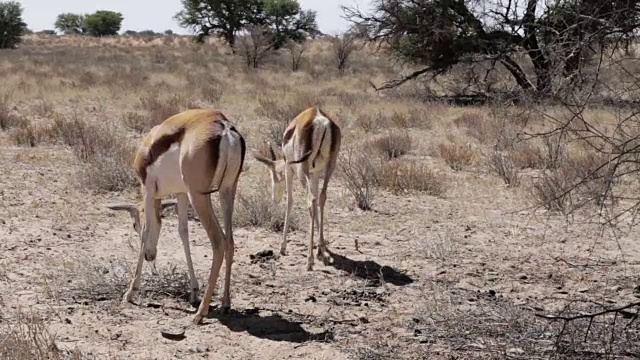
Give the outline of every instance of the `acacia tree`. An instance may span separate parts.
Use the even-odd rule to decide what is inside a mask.
[[[235,44],[235,35],[249,24],[257,24],[261,22],[262,4],[261,0],[181,0],[183,9],[174,16],[174,17],[182,27],[189,28],[195,32],[197,41],[202,42],[206,36],[214,35],[222,38],[233,48]]]
[[[92,14],[86,16],[84,21],[88,34],[94,36],[105,36],[116,35],[120,29],[123,18],[122,14],[119,12],[104,10],[99,10]]]
[[[383,43],[390,52],[403,61],[425,66],[406,77],[386,83],[382,88],[391,88],[427,73],[442,74],[458,64],[470,64],[474,62],[489,60],[506,68],[520,88],[535,95],[548,96],[554,94],[554,80],[563,77],[571,77],[582,69],[589,59],[589,55],[604,51],[607,46],[629,38],[639,27],[640,6],[638,0],[558,0],[554,1],[520,0],[481,2],[474,0],[374,0],[372,13],[366,13],[356,8],[342,7],[346,18],[361,29],[369,41]],[[523,64],[517,60],[516,54],[523,54],[533,66],[534,77],[527,73]]]
[[[300,42],[310,36],[314,36],[318,33],[315,11],[302,10],[297,0],[182,0],[183,9],[174,17],[182,27],[189,28],[196,34],[196,41],[202,42],[206,36],[214,35],[222,38],[234,49],[237,34],[245,32],[250,36],[257,31],[263,32],[273,41],[269,46],[270,50],[275,50],[280,48],[289,40]]]
[[[7,2],[0,2],[0,48],[14,48],[21,41],[21,37],[26,31],[26,25],[22,19],[22,15],[23,9],[18,1],[9,1]]]
[[[83,34],[87,32],[85,21],[85,16],[80,14],[67,13],[63,13],[58,15],[55,24],[54,22],[54,27],[65,34]]]
[[[318,28],[316,20],[316,12],[311,10],[302,10],[297,0],[263,0],[264,18],[264,23],[268,25],[273,35],[273,47],[277,50],[284,46],[288,40],[299,42],[305,41],[307,37],[315,36],[318,32]]]

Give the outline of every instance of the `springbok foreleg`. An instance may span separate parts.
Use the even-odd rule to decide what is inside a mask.
[[[285,217],[284,222],[283,237],[280,251],[281,255],[286,255],[287,239],[287,234],[289,226],[290,221],[290,217],[293,200],[292,188],[293,186],[293,168],[290,166],[286,166],[285,173],[285,182],[286,200]]]
[[[150,236],[159,236],[161,224],[158,221],[157,215],[161,207],[161,199],[154,199],[154,194],[150,191],[146,190],[144,195],[145,219],[145,224],[142,230],[142,234],[140,244],[140,249],[135,271],[133,278],[130,283],[129,287],[123,297],[123,302],[132,302],[133,296],[138,289],[141,281],[142,266],[146,256],[145,255],[147,244],[150,240]],[[153,259],[155,261],[155,254]]]
[[[190,293],[189,300],[191,304],[195,304],[197,300],[197,296],[199,289],[198,281],[195,275],[190,249],[188,227],[188,209],[189,199],[187,193],[179,193],[177,196],[178,224],[178,231],[182,242],[189,274],[190,288]]]
[[[144,258],[144,242],[141,241],[140,244],[139,254],[135,271],[133,278],[130,283],[128,289],[123,297],[122,302],[126,303],[127,302],[132,303],[133,296],[139,287],[141,276],[142,269]]]

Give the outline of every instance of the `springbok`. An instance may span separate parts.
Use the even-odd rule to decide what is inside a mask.
[[[190,280],[190,301],[194,305],[199,288],[191,259],[188,234],[188,201],[192,205],[208,235],[213,251],[213,257],[206,291],[193,321],[197,325],[208,313],[209,306],[223,261],[227,261],[221,311],[227,311],[230,307],[230,281],[234,252],[234,242],[232,230],[232,215],[239,176],[243,166],[246,149],[245,140],[223,113],[209,109],[191,109],[172,116],[150,130],[143,138],[137,150],[133,164],[141,186],[142,203],[139,207],[131,204],[120,204],[106,205],[113,210],[127,210],[133,218],[133,227],[140,237],[141,243],[136,270],[128,290],[124,295],[123,302],[132,302],[132,298],[140,283],[143,260],[154,261],[157,254],[157,247],[161,226],[161,211],[163,207],[177,204],[178,220],[178,232],[183,244]],[[226,229],[223,233],[212,207],[211,194],[218,191]],[[177,202],[162,202],[160,198],[176,193]]]
[[[286,206],[284,227],[280,253],[286,256],[287,235],[293,198],[292,194],[293,176],[295,172],[307,194],[310,220],[310,234],[307,270],[313,270],[314,223],[318,225],[319,239],[317,256],[326,264],[329,259],[323,230],[324,220],[324,210],[327,197],[326,193],[329,181],[336,165],[341,143],[341,131],[338,125],[317,107],[310,107],[297,115],[290,123],[283,133],[282,144],[283,159],[277,159],[273,148],[269,144],[270,159],[254,154],[255,159],[269,167],[272,187],[272,199],[277,202],[281,202],[283,181],[286,192]],[[319,180],[321,176],[324,178],[322,188],[318,195]],[[319,201],[319,221],[318,216],[318,199]]]

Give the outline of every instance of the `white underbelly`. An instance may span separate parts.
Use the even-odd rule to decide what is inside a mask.
[[[180,149],[179,144],[174,144],[150,166],[147,169],[147,178],[155,182],[157,189],[156,197],[159,198],[164,197],[173,193],[182,193],[187,191],[187,188],[183,180],[179,165],[180,159]]]

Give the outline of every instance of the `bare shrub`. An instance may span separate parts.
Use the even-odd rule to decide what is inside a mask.
[[[346,149],[340,153],[339,168],[341,177],[348,192],[352,195],[355,205],[360,209],[365,211],[372,210],[373,204],[375,197],[375,186],[378,182],[376,175],[375,161],[370,155],[365,152],[353,149]]]
[[[393,161],[386,163],[380,162],[381,166],[376,172],[375,178],[380,186],[388,190],[397,195],[404,194],[414,191],[422,192],[432,196],[442,196],[446,191],[446,177],[435,173],[426,164],[413,160],[403,160],[401,161]]]
[[[295,72],[299,70],[301,65],[304,58],[303,55],[307,48],[306,44],[304,43],[301,44],[293,41],[289,41],[285,46],[285,48],[289,54],[290,64],[291,70]]]
[[[567,144],[562,133],[556,133],[543,137],[542,140],[544,145],[545,165],[546,169],[555,169],[559,167],[562,162],[566,159],[567,153]]]
[[[279,149],[282,145],[283,134],[286,129],[288,125],[288,121],[280,121],[276,122],[272,122],[266,126],[266,131],[265,135],[268,141],[272,144],[276,144]]]
[[[0,330],[0,358],[4,359],[19,360],[44,359],[81,359],[85,357],[77,350],[71,351],[59,349],[55,342],[55,338],[48,330],[43,320],[37,315],[33,313],[27,314],[21,311],[19,311],[14,322],[9,324],[5,323],[4,328]]]
[[[389,160],[400,157],[410,152],[412,148],[412,140],[410,135],[406,132],[404,132],[389,130],[387,133],[372,140],[366,146],[367,148],[372,149],[388,159]]]
[[[454,143],[442,144],[442,143],[438,145],[439,154],[452,169],[458,171],[463,169],[464,167],[473,165],[477,160],[477,154],[467,146],[458,143]]]
[[[271,196],[266,185],[263,181],[260,185],[249,190],[242,189],[238,192],[236,209],[234,217],[234,225],[242,227],[260,227],[268,229],[274,232],[282,232],[284,228],[284,224],[285,206],[272,201]],[[293,211],[290,214],[290,225],[289,230],[292,231],[298,229],[298,218]]]
[[[331,38],[332,49],[334,56],[336,66],[338,70],[341,75],[349,68],[350,64],[350,59],[352,54],[356,49],[356,37],[352,34],[348,33],[344,33],[344,34],[337,36]]]
[[[253,68],[255,69],[261,66],[273,51],[273,40],[267,29],[261,26],[250,26],[248,29],[248,34],[240,38],[238,42],[238,47],[240,55],[244,58],[247,68]]]
[[[571,208],[571,199],[569,195],[566,191],[568,184],[567,180],[562,172],[556,171],[544,172],[541,178],[534,181],[529,192],[534,202],[550,211],[555,211],[565,213]]]
[[[512,158],[512,154],[499,151],[495,151],[492,155],[488,160],[488,164],[489,170],[499,176],[505,183],[509,187],[517,187],[520,183],[520,178],[517,167]]]

